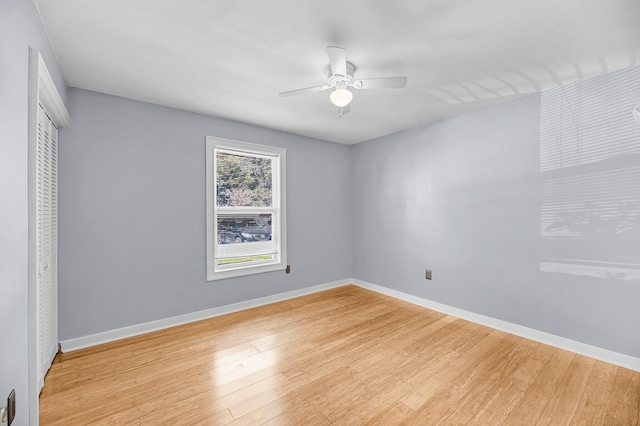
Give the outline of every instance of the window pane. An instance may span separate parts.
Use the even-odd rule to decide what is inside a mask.
[[[216,167],[217,173],[216,178],[217,206],[244,207],[272,207],[272,158],[261,156],[248,156],[216,151]]]
[[[230,265],[239,263],[272,261],[277,258],[278,245],[276,239],[272,237],[272,213],[258,214],[219,213],[217,220],[217,256],[215,260],[217,265]]]
[[[272,222],[272,213],[262,214],[219,213],[217,220],[217,239],[219,244],[226,244],[249,243],[271,240]]]

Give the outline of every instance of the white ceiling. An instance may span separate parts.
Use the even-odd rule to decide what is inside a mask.
[[[356,143],[564,83],[635,65],[640,61],[640,0],[311,0],[36,0],[67,83],[72,86],[230,119],[341,143]],[[325,84],[329,65],[325,47],[333,44],[347,49],[347,60],[356,66],[355,78],[408,76],[406,89],[356,90],[350,113],[340,118],[326,91],[284,98],[278,92]]]

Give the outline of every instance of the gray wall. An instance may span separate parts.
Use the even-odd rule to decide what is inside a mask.
[[[546,97],[534,95],[476,112],[352,146],[354,273],[355,278],[439,302],[636,357],[640,356],[640,166],[640,131],[631,118],[633,102],[621,105],[618,111],[581,117],[580,125],[567,112],[573,105],[564,105],[562,111],[540,101]],[[591,143],[591,151],[605,153],[587,164],[566,164],[544,170],[543,163],[551,164],[547,157],[564,143],[565,163],[568,152],[576,149],[574,137],[582,138],[583,156],[590,155],[584,147]],[[619,106],[618,95],[597,87],[610,77],[605,77],[589,90]],[[605,155],[610,144],[628,144],[627,149]],[[564,110],[566,123],[541,123],[541,107],[546,120],[559,120]],[[424,280],[424,268],[433,268],[433,281]],[[587,126],[600,120],[598,130]],[[636,91],[640,75],[635,69]],[[624,129],[627,140],[619,142]],[[580,108],[586,108],[585,94]]]
[[[72,119],[70,126],[60,133],[59,275],[60,339],[64,340],[339,280],[351,276],[350,151],[348,146],[311,139],[230,121],[78,89],[70,88],[68,106]],[[205,243],[205,135],[210,135],[287,148],[287,205],[288,259],[292,272],[288,276],[282,271],[210,282],[206,281]]]
[[[0,328],[0,401],[4,401],[11,389],[16,388],[17,406],[17,416],[14,424],[25,426],[28,422],[28,272],[28,173],[27,169],[28,151],[28,98],[29,50],[30,46],[40,51],[63,99],[65,95],[65,86],[34,3],[26,0],[1,0],[0,5],[0,239]]]

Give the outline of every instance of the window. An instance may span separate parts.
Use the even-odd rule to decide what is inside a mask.
[[[285,187],[285,149],[230,140],[208,136],[206,142],[207,261],[207,280],[214,280],[244,275],[286,269]]]

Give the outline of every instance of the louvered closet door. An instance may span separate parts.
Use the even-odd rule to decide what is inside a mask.
[[[37,328],[38,342],[38,374],[40,389],[44,384],[44,378],[57,351],[58,345],[58,320],[57,262],[57,138],[58,130],[41,106],[38,113],[37,162],[36,172],[37,176],[37,227],[36,231],[37,259],[37,292],[38,314]]]

